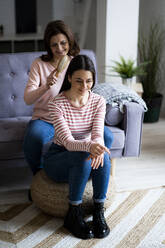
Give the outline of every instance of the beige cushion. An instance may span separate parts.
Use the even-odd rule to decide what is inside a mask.
[[[40,170],[33,178],[31,186],[31,192],[32,198],[37,207],[39,208],[46,213],[57,217],[63,217],[65,216],[68,209],[68,205],[69,185],[66,183],[57,183],[48,178],[44,171],[45,170]],[[83,197],[83,205],[86,211],[86,213],[90,213],[92,205],[93,189],[91,180],[89,180],[86,186],[85,191]],[[107,195],[107,199],[105,203],[105,207],[108,207],[111,203],[115,192],[113,178],[111,177],[110,181]]]

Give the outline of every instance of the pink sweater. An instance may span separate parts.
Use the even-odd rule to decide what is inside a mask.
[[[63,146],[70,151],[85,151],[90,152],[90,149],[92,142],[99,142],[100,144],[104,144],[103,134],[104,130],[104,122],[106,105],[103,97],[98,95],[91,92],[89,96],[88,103],[84,106],[79,108],[73,106],[65,96],[62,91],[60,94],[50,101],[48,105],[50,113],[55,130],[54,143]]]
[[[44,95],[43,95],[35,102],[33,112],[32,119],[39,119],[44,120],[51,123],[51,119],[48,110],[48,101],[52,98],[53,98],[58,94],[64,79],[66,71],[68,66],[66,66],[66,68],[59,74],[58,79],[56,84],[52,86],[49,90],[46,91]],[[36,58],[38,59],[35,59],[31,66],[31,71],[30,69],[28,84],[27,82],[26,88],[35,89],[36,89],[41,86],[46,84],[47,78],[50,74],[55,68],[48,62],[43,62],[40,58]]]

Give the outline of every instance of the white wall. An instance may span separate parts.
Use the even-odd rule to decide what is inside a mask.
[[[96,0],[85,0],[81,1],[65,0],[52,0],[53,2],[53,19],[61,19],[69,25],[74,33],[79,43],[81,48],[86,48],[91,49],[95,51],[96,47]]]
[[[107,4],[107,0],[101,0],[103,1],[97,0],[97,11],[96,30],[96,53],[98,72],[98,81],[100,82],[104,82],[105,80],[105,74],[106,56],[106,23],[107,25],[106,18],[107,14],[106,12]]]
[[[104,80],[112,82],[121,82],[120,77],[104,76],[104,70],[108,74],[115,74],[110,71],[109,66],[113,66],[113,60],[119,60],[120,55],[124,56],[126,59],[131,58],[135,60],[137,59],[137,53],[138,31],[139,4],[139,0],[105,0],[101,2],[101,4],[99,0],[97,1],[99,8],[97,14],[97,19],[98,17],[97,24],[97,55],[99,62],[99,69],[100,75],[99,77],[100,81],[104,81]],[[104,55],[100,53],[105,53]]]
[[[122,55],[125,59],[131,58],[135,60],[137,59],[137,53],[138,33],[138,29],[139,7],[139,0],[107,0],[107,19],[106,32],[107,36],[106,41],[106,65],[112,66],[113,64],[112,60],[119,60],[119,56]],[[115,82],[121,82],[121,78],[109,76],[109,80]]]
[[[53,5],[52,0],[37,0],[37,31],[38,29],[39,33],[43,33],[48,22],[49,22],[53,20]]]
[[[92,0],[90,12],[88,26],[87,30],[86,39],[85,43],[84,48],[91,49],[95,51],[96,51],[96,18],[97,6],[97,2],[96,0]]]
[[[52,10],[52,15],[54,16],[52,16],[54,20],[61,19],[65,21],[70,25],[72,26],[73,24],[73,20],[72,20],[74,15],[73,14],[74,10],[73,12],[74,5],[73,7],[73,1],[71,0],[52,0],[53,7]]]
[[[144,0],[140,0],[140,4],[139,19],[139,29],[140,31],[147,32],[149,26],[154,19],[159,20],[161,20],[161,22],[164,28],[165,28],[165,0],[150,0],[148,5],[148,1]],[[164,117],[165,117],[165,79],[164,77],[160,83],[159,93],[160,92],[163,94],[164,98],[161,110],[161,116]],[[165,58],[165,52],[163,53],[163,58]],[[165,46],[164,45],[164,52],[165,51],[165,48]],[[164,75],[165,77],[165,72]],[[165,59],[164,60],[165,62]]]

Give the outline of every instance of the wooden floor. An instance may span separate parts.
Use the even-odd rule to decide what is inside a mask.
[[[115,179],[118,191],[121,191],[137,189],[157,187],[165,185],[165,119],[161,119],[156,123],[152,123],[148,124],[144,123],[143,126],[142,144],[141,153],[139,158],[131,158],[117,159],[116,168],[116,177]]]

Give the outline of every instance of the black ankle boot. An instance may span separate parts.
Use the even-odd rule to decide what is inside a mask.
[[[93,220],[93,224],[94,236],[97,238],[103,238],[107,236],[110,232],[110,230],[106,222],[104,215],[104,203],[94,203]]]
[[[89,239],[94,237],[93,231],[92,230],[84,220],[83,218],[83,214],[82,210],[81,205],[71,205],[70,203],[68,212],[64,220],[64,227],[67,229],[75,236],[82,239]]]

